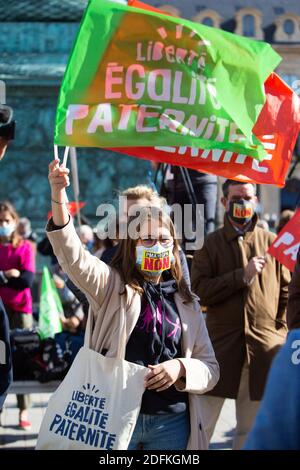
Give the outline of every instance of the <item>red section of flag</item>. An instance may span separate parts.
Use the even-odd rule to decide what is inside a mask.
[[[254,133],[264,145],[268,153],[266,159],[260,163],[251,157],[222,150],[209,150],[193,149],[186,147],[140,147],[118,148],[112,150],[139,158],[176,165],[182,166],[213,174],[227,178],[264,184],[272,184],[283,188],[297,138],[300,128],[300,101],[298,96],[273,72],[265,82],[266,102],[253,129]],[[168,14],[136,0],[129,0],[128,5],[135,7]]]
[[[300,127],[300,98],[273,72],[265,83],[266,102],[253,130],[255,134],[263,143],[267,151],[267,157],[264,161],[260,162],[248,156],[234,153],[223,150],[211,150],[193,149],[186,147],[141,147],[117,148],[112,150],[139,158],[176,165],[183,166],[201,171],[218,175],[227,178],[264,184],[271,184],[283,187],[292,156]]]
[[[300,245],[300,209],[298,209],[296,213],[280,232],[268,251],[274,257],[291,271],[293,271],[296,263],[297,255]]]
[[[156,8],[146,4],[137,0],[128,0],[128,5],[133,7],[143,9],[160,13],[165,14],[169,14]]]
[[[77,203],[76,201],[72,201],[67,203],[67,207],[70,215],[73,217],[77,214],[79,209],[81,209],[85,206],[85,202],[81,202]],[[52,211],[49,211],[47,216],[49,220],[52,216]]]

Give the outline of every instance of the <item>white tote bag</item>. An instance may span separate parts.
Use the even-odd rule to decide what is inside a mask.
[[[79,351],[67,375],[50,399],[39,433],[36,450],[76,450],[126,450],[130,441],[140,409],[142,396],[144,389],[144,379],[148,368],[131,363],[122,359],[125,349],[125,336],[122,332],[125,325],[120,328],[120,336],[118,358],[109,358],[102,355],[89,348],[91,335],[91,312],[87,324],[84,346]]]

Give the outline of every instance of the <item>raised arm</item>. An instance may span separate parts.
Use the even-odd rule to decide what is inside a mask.
[[[94,311],[98,309],[104,298],[112,271],[107,265],[85,250],[76,232],[65,203],[66,199],[65,189],[69,184],[69,170],[59,165],[59,161],[55,160],[49,164],[49,180],[51,188],[52,211],[53,215],[47,226],[47,234],[59,263],[64,271],[81,291],[85,293]]]
[[[66,200],[66,195],[65,188],[70,185],[69,178],[69,169],[65,168],[60,165],[59,160],[53,160],[49,165],[49,174],[48,176],[51,189],[51,194],[52,216],[55,226],[59,227],[63,227],[67,225],[69,221],[69,214],[65,203],[67,199]]]

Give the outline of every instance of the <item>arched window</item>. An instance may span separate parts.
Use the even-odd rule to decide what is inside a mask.
[[[247,14],[243,16],[242,21],[242,27],[243,35],[247,37],[255,37],[255,19],[253,15]]]
[[[276,27],[274,35],[274,42],[292,43],[293,42],[297,43],[300,42],[300,15],[292,14],[293,13],[288,13],[278,16],[275,20],[275,25]]]
[[[209,9],[205,9],[192,18],[193,21],[204,25],[212,27],[219,28],[222,20],[221,16],[216,11]]]
[[[234,33],[247,37],[254,38],[257,40],[262,40],[264,37],[264,33],[262,27],[262,13],[260,10],[253,8],[239,8],[236,12],[235,16],[236,24],[235,28]]]
[[[286,19],[283,24],[283,28],[284,32],[288,35],[290,35],[294,34],[295,30],[295,25],[294,21],[290,19]]]
[[[214,26],[214,22],[212,18],[208,16],[204,17],[202,20],[202,24],[204,24],[204,25],[213,27]]]

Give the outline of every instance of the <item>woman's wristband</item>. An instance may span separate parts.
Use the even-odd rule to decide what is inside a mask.
[[[66,202],[61,202],[57,201],[52,198],[51,197],[51,201],[55,203],[60,205],[64,205],[65,203]]]

